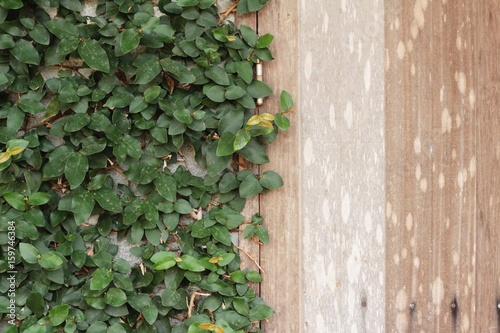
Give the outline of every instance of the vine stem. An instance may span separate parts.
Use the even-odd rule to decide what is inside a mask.
[[[211,294],[195,292],[193,292],[190,299],[188,310],[188,317],[189,319],[192,315],[192,311],[194,307],[194,301],[197,295],[198,296],[203,296],[207,297],[211,295]]]
[[[256,259],[249,254],[246,250],[241,247],[235,245],[234,247],[239,250],[243,252],[250,260],[252,260],[259,269],[261,272],[265,273],[264,269],[260,266]]]
[[[233,12],[235,10],[239,2],[236,2],[228,9],[220,12],[219,14],[224,14],[220,17],[219,22],[220,23],[224,21],[225,21],[232,11]]]

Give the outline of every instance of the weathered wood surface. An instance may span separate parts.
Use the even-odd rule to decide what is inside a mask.
[[[289,90],[296,99],[298,112],[292,119],[292,130],[270,147],[272,163],[267,167],[280,171],[287,185],[281,190],[262,197],[261,210],[271,234],[271,244],[262,248],[262,262],[266,271],[262,292],[262,297],[277,309],[277,315],[264,325],[265,332],[383,332],[384,310],[384,231],[383,89],[384,27],[382,2],[364,1],[275,1],[269,2],[265,10],[259,14],[259,33],[271,32],[277,37],[272,48],[277,60],[265,68],[265,77],[275,88]],[[266,103],[266,108],[277,107],[276,97]]]
[[[475,24],[476,28],[475,60],[477,64],[476,73],[477,99],[477,136],[478,140],[477,149],[477,197],[476,224],[477,235],[476,240],[476,290],[477,294],[475,306],[476,314],[476,332],[500,333],[500,58],[500,2],[495,0],[485,1],[477,1]]]
[[[387,199],[386,207],[387,241],[386,270],[393,273],[386,275],[386,332],[499,332],[497,301],[499,294],[500,261],[499,202],[500,185],[499,150],[500,135],[498,95],[488,93],[499,79],[498,52],[500,48],[498,41],[498,2],[494,0],[470,1],[433,1],[421,0],[411,1],[395,0],[386,2],[386,77],[385,81],[386,121],[386,177]]]
[[[300,125],[299,115],[292,114],[292,127],[284,134],[279,136],[277,141],[268,147],[271,163],[262,167],[262,171],[269,169],[277,171],[282,177],[285,183],[284,187],[261,196],[261,213],[264,219],[264,225],[268,228],[270,236],[270,244],[261,247],[261,265],[265,271],[263,275],[264,280],[261,286],[261,294],[265,301],[276,310],[276,315],[263,325],[264,332],[301,332],[302,294],[303,290],[302,261],[302,234],[299,216],[300,202],[299,178],[301,170],[299,153],[300,141],[299,137]],[[279,1],[273,0],[258,14],[258,34],[272,33],[275,37],[272,49],[276,61],[264,65],[264,81],[273,88],[275,94],[265,100],[265,104],[260,108],[260,112],[269,112],[273,114],[279,111],[279,95],[281,89],[287,90],[300,104],[298,89],[299,58],[298,47],[298,1]],[[298,112],[302,112],[300,105]]]

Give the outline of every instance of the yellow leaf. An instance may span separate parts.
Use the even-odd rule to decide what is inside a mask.
[[[227,40],[231,42],[236,40],[237,39],[233,36],[228,35],[227,37],[226,35]]]
[[[11,148],[13,149],[8,149],[7,152],[9,152],[11,156],[14,156],[19,154],[25,149],[23,148]]]
[[[220,258],[216,257],[214,257],[210,259],[209,262],[213,264],[217,264],[220,260]]]
[[[202,323],[204,324],[200,324],[198,327],[202,329],[207,330],[213,331],[215,326],[214,324],[210,323]]]
[[[174,257],[174,261],[178,262],[182,262],[182,259],[180,257],[176,257],[175,259]]]
[[[269,121],[273,121],[275,119],[274,116],[269,113],[264,113],[260,115],[260,117],[261,119]]]
[[[218,326],[215,327],[215,332],[218,333],[224,333],[224,329],[222,327]]]
[[[4,162],[8,161],[11,156],[11,154],[8,150],[7,152],[2,152],[4,153],[0,154],[0,163],[4,163]]]
[[[262,120],[259,124],[259,125],[273,129],[274,128],[271,122],[267,120]]]
[[[260,117],[259,115],[255,115],[253,116],[248,120],[247,125],[252,126],[259,124],[261,121]]]

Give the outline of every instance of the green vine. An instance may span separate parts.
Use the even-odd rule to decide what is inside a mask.
[[[269,162],[265,147],[290,126],[286,114],[294,109],[290,94],[282,91],[279,113],[254,115],[255,100],[273,94],[268,85],[254,78],[254,63],[273,60],[269,47],[274,37],[269,34],[260,36],[251,28],[224,20],[229,12],[220,13],[215,0],[100,0],[93,4],[72,0],[0,0],[0,292],[0,310],[6,333],[97,332],[225,333],[260,332],[259,322],[275,313],[248,285],[263,281],[259,272],[241,268],[239,253],[231,238],[232,232],[244,227],[243,236],[267,244],[270,238],[258,214],[247,222],[242,214],[246,199],[283,185],[281,177],[271,170],[258,175],[241,167],[237,156],[257,165]],[[240,0],[236,8],[240,14],[260,10],[268,0]]]

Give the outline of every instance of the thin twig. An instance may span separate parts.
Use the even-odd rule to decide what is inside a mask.
[[[219,20],[219,23],[221,23],[227,19],[227,18],[230,14],[232,12],[235,10],[238,4],[238,2],[236,2],[228,9],[219,13],[220,14],[225,14],[221,16]]]
[[[195,292],[193,292],[190,299],[188,310],[188,317],[189,319],[192,315],[192,311],[194,307],[194,301],[197,295],[198,296],[203,296],[207,297],[211,295],[211,294]]]
[[[241,251],[248,256],[249,260],[250,258],[260,270],[261,272],[265,273],[265,272],[261,266],[259,264],[256,259],[251,256],[246,250],[238,246],[236,246],[234,247]]]

